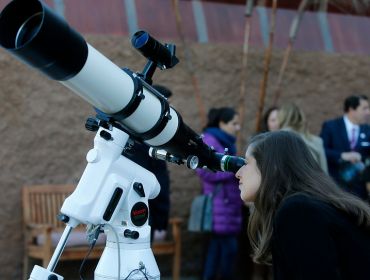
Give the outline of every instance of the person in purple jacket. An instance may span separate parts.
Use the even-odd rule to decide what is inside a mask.
[[[223,184],[213,199],[213,229],[210,243],[205,262],[204,279],[215,279],[219,266],[221,267],[222,279],[231,279],[235,257],[238,249],[237,236],[242,231],[242,201],[240,197],[240,191],[238,187],[238,182],[233,173],[219,172],[213,174],[203,170],[197,169],[197,174],[202,180],[204,194],[209,194],[213,192],[219,184]],[[236,155],[236,148],[235,144],[237,132],[240,128],[237,112],[230,108],[221,108],[219,109],[211,109],[208,115],[208,123],[205,129],[203,141],[210,146],[213,146],[217,152],[223,152],[227,147],[229,155]]]

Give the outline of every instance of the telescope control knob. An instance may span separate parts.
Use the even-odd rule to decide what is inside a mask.
[[[57,216],[62,222],[67,223],[69,222],[70,218],[68,216],[64,215],[57,215]]]
[[[192,155],[188,157],[186,161],[186,166],[190,169],[194,169],[192,170],[196,169],[199,163],[199,160],[197,156],[192,156]]]
[[[127,228],[124,232],[124,236],[127,238],[138,239],[139,237],[139,232],[135,231],[132,231],[128,229]]]
[[[113,138],[111,134],[110,133],[103,130],[100,132],[100,136],[107,141],[113,140]]]
[[[90,117],[91,118],[88,118],[85,124],[85,128],[90,131],[98,131],[99,129],[99,124],[98,120],[95,119]]]

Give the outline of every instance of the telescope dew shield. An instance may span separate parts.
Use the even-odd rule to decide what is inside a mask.
[[[68,80],[76,75],[83,67],[86,61],[88,54],[88,50],[87,45],[83,37],[66,23],[65,20],[43,3],[37,0],[14,0],[8,4],[0,14],[0,44],[3,48],[23,62],[31,67],[35,68],[49,78],[60,81]]]

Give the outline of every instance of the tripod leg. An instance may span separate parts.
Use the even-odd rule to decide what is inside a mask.
[[[68,225],[66,225],[66,227],[58,244],[51,259],[47,268],[49,271],[53,272],[60,257],[64,249],[69,237],[71,232],[73,228]]]
[[[52,252],[51,236],[52,228],[46,228],[48,229],[44,230],[44,240],[43,251],[43,255],[42,266],[45,267],[47,266],[51,258]]]

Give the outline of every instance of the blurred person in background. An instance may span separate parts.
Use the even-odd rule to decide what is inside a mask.
[[[303,139],[307,145],[311,152],[314,158],[318,163],[325,173],[328,173],[328,168],[327,161],[323,144],[323,140],[319,137],[311,134],[309,131],[307,121],[304,113],[302,109],[297,105],[293,103],[286,103],[281,106],[278,113],[278,119],[280,130],[293,131],[297,132]]]
[[[165,161],[157,160],[149,156],[149,145],[135,143],[134,147],[135,153],[133,156],[129,157],[129,159],[151,172],[155,175],[161,187],[160,192],[156,198],[149,200],[149,209],[150,213],[149,218],[149,224],[151,227],[151,243],[154,240],[163,240],[165,237],[169,218],[170,206],[170,187],[169,172]],[[166,87],[158,85],[152,85],[156,90],[169,100],[173,93]]]
[[[344,116],[324,123],[322,127],[321,136],[324,142],[324,147],[328,162],[329,173],[336,182],[343,187],[363,199],[368,199],[368,194],[364,182],[345,182],[340,171],[341,167],[346,165],[350,167],[350,163],[354,166],[363,166],[362,160],[364,160],[370,156],[370,127],[367,123],[370,115],[370,111],[368,97],[360,93],[356,93],[346,98],[344,102]]]
[[[274,106],[275,107],[272,107],[268,108],[263,117],[260,129],[260,133],[276,131],[279,130],[278,113],[278,108]]]
[[[237,181],[233,173],[219,172],[213,174],[198,168],[196,171],[202,182],[204,194],[210,194],[221,184],[219,191],[213,198],[213,228],[209,245],[206,256],[204,272],[204,279],[216,279],[218,269],[221,268],[221,275],[222,279],[232,279],[234,261],[238,250],[237,237],[241,232],[242,228],[242,206],[243,202],[240,198],[240,192]],[[238,114],[232,108],[221,108],[219,109],[211,109],[208,115],[208,123],[205,129],[203,141],[210,146],[213,146],[216,151],[222,153],[227,147],[229,155],[236,155],[236,149],[235,142],[237,133],[240,129]]]
[[[256,262],[269,264],[273,263],[274,280],[302,280],[306,279],[325,280],[339,280],[370,279],[370,207],[359,198],[339,188],[333,180],[320,167],[302,138],[298,133],[291,131],[277,131],[256,135],[249,141],[245,157],[245,163],[236,174],[243,201],[254,202],[254,208],[251,214],[248,227],[248,234],[253,249],[253,258]]]

